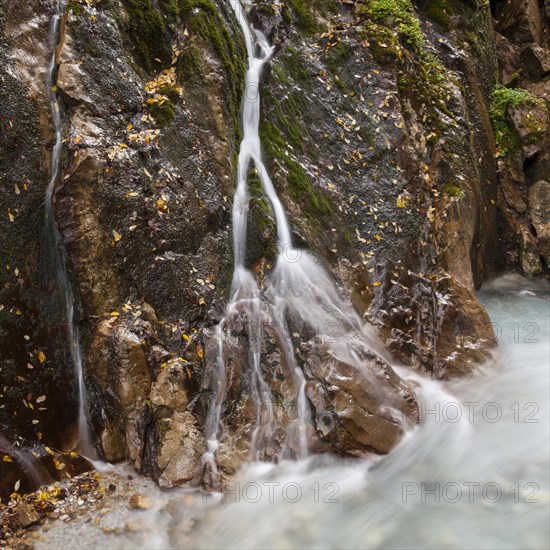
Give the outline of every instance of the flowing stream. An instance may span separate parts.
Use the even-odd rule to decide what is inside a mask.
[[[269,199],[277,223],[277,241],[280,258],[292,245],[291,231],[281,202],[274,188],[262,159],[259,131],[260,117],[260,80],[264,66],[269,62],[274,49],[260,31],[251,29],[245,17],[240,2],[233,0],[232,5],[245,38],[248,59],[242,115],[243,138],[240,145],[237,171],[238,177],[232,212],[233,231],[234,267],[230,301],[227,307],[225,316],[220,323],[215,335],[218,342],[218,353],[215,383],[216,391],[212,400],[206,426],[207,451],[203,458],[203,463],[209,466],[216,478],[217,474],[215,454],[219,447],[222,407],[226,391],[227,376],[224,355],[224,329],[229,320],[242,314],[248,319],[248,334],[251,345],[249,360],[254,381],[254,395],[257,406],[257,424],[252,437],[251,445],[253,458],[258,458],[262,453],[262,447],[269,445],[274,419],[271,394],[260,368],[261,293],[257,283],[251,272],[245,268],[247,233],[247,221],[250,199],[247,181],[250,169],[255,169],[260,177],[263,190]],[[286,345],[287,357],[294,366],[295,379],[298,390],[297,404],[299,413],[296,418],[297,446],[297,455],[303,457],[307,455],[307,438],[306,423],[310,420],[304,391],[305,381],[302,373],[295,363],[291,342],[283,327],[281,336]],[[277,294],[278,303],[276,311],[280,321],[277,326],[286,327],[283,318],[284,312],[283,297]],[[215,477],[212,484],[217,485]]]
[[[51,154],[50,179],[47,187],[45,201],[45,232],[46,240],[45,247],[49,257],[49,261],[65,311],[71,361],[74,366],[78,388],[78,447],[81,453],[90,456],[95,456],[94,446],[91,441],[90,430],[87,418],[87,402],[86,389],[84,383],[82,357],[78,325],[74,315],[74,297],[67,270],[67,256],[62,237],[57,227],[55,219],[53,200],[57,183],[59,178],[63,139],[63,123],[57,89],[58,59],[62,38],[62,31],[64,12],[66,0],[58,0],[55,4],[55,12],[52,19],[50,37],[52,51],[47,74],[46,84],[55,136],[54,145]]]
[[[399,374],[415,385],[422,412],[421,424],[406,435],[395,450],[378,462],[314,456],[298,461],[283,461],[279,464],[257,463],[248,465],[233,478],[224,495],[208,495],[185,489],[163,492],[145,480],[139,490],[150,497],[154,505],[146,511],[131,511],[124,500],[96,526],[88,517],[70,525],[59,523],[51,528],[37,548],[69,546],[85,539],[89,547],[100,548],[373,548],[548,549],[550,501],[549,426],[550,285],[509,275],[487,284],[479,295],[501,339],[493,359],[471,377],[445,385],[404,369]],[[137,522],[142,528],[137,534],[123,527]],[[120,536],[108,535],[118,528]]]

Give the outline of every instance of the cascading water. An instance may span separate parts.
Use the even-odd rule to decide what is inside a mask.
[[[59,175],[63,140],[63,126],[57,88],[58,59],[62,36],[62,29],[64,12],[66,0],[58,0],[52,20],[50,36],[52,52],[47,74],[46,84],[55,136],[55,140],[51,155],[50,178],[45,197],[45,233],[46,241],[45,246],[65,311],[66,315],[70,354],[76,373],[78,388],[78,448],[84,454],[93,456],[95,452],[91,439],[90,430],[87,418],[87,402],[86,391],[84,383],[82,359],[78,326],[74,316],[74,297],[67,271],[67,257],[63,241],[55,220],[53,199]]]
[[[248,54],[245,95],[242,112],[243,137],[238,158],[238,176],[232,215],[233,230],[234,268],[230,300],[225,315],[215,331],[217,354],[213,385],[215,389],[206,423],[207,451],[202,458],[202,470],[208,467],[213,474],[212,484],[216,485],[217,469],[215,455],[219,447],[223,403],[227,392],[228,377],[225,362],[225,342],[232,320],[248,319],[246,330],[249,344],[248,358],[253,384],[252,392],[257,408],[256,426],[251,437],[252,458],[265,457],[265,452],[276,429],[271,392],[260,367],[262,315],[267,318],[277,337],[284,361],[291,371],[296,391],[295,414],[287,429],[282,454],[283,458],[303,458],[307,456],[309,433],[313,430],[310,407],[306,394],[306,379],[296,359],[288,321],[298,326],[306,325],[315,329],[316,336],[328,346],[333,357],[364,370],[364,366],[353,346],[374,351],[386,359],[388,354],[370,328],[364,324],[349,301],[342,299],[330,277],[309,253],[293,247],[291,231],[284,209],[263,162],[259,132],[260,116],[260,80],[264,67],[270,60],[274,50],[263,33],[249,26],[239,0],[234,0],[232,5],[244,35]],[[266,289],[261,291],[253,275],[245,266],[247,235],[247,220],[250,198],[247,181],[251,168],[256,170],[276,221],[278,254],[275,267],[266,281]],[[334,338],[334,327],[338,327],[338,338]]]

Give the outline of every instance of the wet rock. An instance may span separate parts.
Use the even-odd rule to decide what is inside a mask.
[[[145,510],[151,507],[152,503],[150,498],[142,494],[138,493],[134,493],[130,498],[128,502],[130,508],[134,509]]]
[[[95,337],[90,347],[89,357],[93,362],[95,379],[109,397],[108,406],[114,413],[111,422],[106,423],[101,433],[103,449],[108,460],[120,460],[121,450],[125,449],[124,455],[139,463],[142,444],[142,437],[139,425],[142,411],[150,388],[151,378],[144,345],[141,337],[119,322],[114,317],[99,324]]]
[[[525,44],[534,43],[541,44],[544,25],[541,11],[539,9],[539,4],[538,0],[512,0],[506,4],[502,15],[497,24],[497,30],[518,44]]]
[[[391,368],[367,348],[356,342],[350,342],[346,348],[338,347],[343,358],[339,358],[324,345],[315,344],[306,356],[304,368],[308,379],[308,395],[313,406],[316,429],[324,440],[328,441],[337,452],[354,455],[359,455],[370,452],[387,453],[395,446],[402,436],[406,427],[415,424],[418,420],[418,408],[414,393],[410,387],[400,379]]]
[[[550,183],[546,181],[539,181],[530,187],[529,192],[529,213],[535,230],[541,253],[544,257],[547,263],[550,264]]]
[[[499,33],[495,34],[499,68],[500,72],[500,79],[503,85],[508,86],[512,86],[518,82],[522,67],[522,63],[520,59],[520,48],[512,43],[506,38]]]
[[[545,202],[544,193],[540,196],[538,187],[530,191],[540,181],[546,181],[550,175],[550,156],[548,152],[550,141],[547,106],[544,100],[550,98],[550,91],[544,75],[550,70],[550,56],[547,39],[549,28],[546,7],[535,2],[509,2],[496,8],[497,29],[505,34],[507,39],[497,36],[499,47],[499,63],[504,82],[511,87],[523,88],[531,93],[531,106],[519,105],[508,109],[508,119],[516,144],[511,151],[498,160],[499,172],[499,214],[501,221],[500,247],[502,251],[502,266],[519,270],[530,276],[548,276],[546,245],[546,237],[540,237],[533,221],[541,219],[536,201]],[[510,78],[509,83],[505,78],[512,70],[516,71],[514,78]],[[521,57],[517,57],[517,51],[521,51]],[[541,228],[543,236],[546,231]]]
[[[532,156],[545,146],[545,142],[541,139],[546,135],[548,128],[549,115],[547,109],[541,106],[518,105],[520,106],[509,108],[509,114],[511,123],[525,149],[525,156]]]
[[[23,502],[19,502],[17,506],[18,519],[21,526],[25,528],[40,520],[40,516],[32,505]]]
[[[158,481],[161,487],[168,488],[184,484],[194,478],[197,473],[200,459],[205,449],[204,438],[194,416],[190,413],[175,413],[170,417],[158,422],[157,428],[159,433],[158,446],[159,450],[156,459],[156,463],[161,471]]]
[[[540,259],[540,255],[537,244],[537,240],[532,234],[532,233],[522,228],[522,233],[520,234],[519,261],[523,273],[529,276],[539,276],[544,274],[544,269]]]
[[[550,72],[550,51],[535,44],[536,45],[530,45],[521,52],[521,60],[529,79],[535,81],[540,81],[546,74]]]

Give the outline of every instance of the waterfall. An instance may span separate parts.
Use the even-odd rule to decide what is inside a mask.
[[[261,293],[254,276],[244,265],[246,253],[247,225],[250,197],[247,182],[249,170],[255,168],[260,177],[263,190],[269,200],[276,219],[279,257],[292,247],[291,232],[283,206],[275,190],[262,159],[259,131],[260,115],[260,80],[264,67],[270,60],[274,50],[263,33],[250,27],[246,19],[239,1],[232,1],[232,5],[245,39],[248,57],[248,65],[245,84],[245,96],[242,109],[242,125],[243,135],[238,156],[237,181],[232,214],[234,266],[230,300],[224,317],[218,325],[215,335],[218,352],[214,386],[215,394],[212,399],[206,425],[207,450],[202,459],[202,467],[210,466],[213,484],[217,485],[217,469],[215,457],[219,442],[222,407],[226,391],[226,368],[224,362],[224,331],[228,320],[242,312],[248,321],[247,330],[251,348],[248,353],[253,383],[253,393],[257,408],[257,424],[252,435],[251,448],[252,458],[257,459],[262,455],[262,447],[268,445],[274,430],[274,417],[271,392],[262,374],[260,365],[261,351]],[[298,456],[307,456],[307,439],[306,424],[310,417],[305,394],[305,379],[295,360],[288,331],[281,329],[280,334],[282,341],[286,342],[285,351],[286,358],[293,367],[297,389],[297,416],[296,420],[299,445]],[[283,301],[275,295],[275,300],[281,302],[274,310],[278,318],[278,327],[285,327]]]
[[[51,155],[50,178],[45,197],[45,223],[46,249],[65,311],[67,324],[70,354],[77,378],[78,390],[78,447],[81,452],[90,456],[95,454],[90,432],[87,416],[87,400],[83,374],[82,356],[78,326],[74,314],[74,298],[67,270],[67,256],[63,241],[55,220],[53,199],[59,175],[63,141],[63,125],[57,89],[58,59],[58,50],[61,44],[63,19],[66,0],[58,0],[56,5],[51,24],[50,36],[52,51],[50,62],[48,67],[46,84],[55,136],[54,146]]]
[[[315,335],[329,351],[334,359],[348,364],[369,376],[373,385],[378,384],[375,376],[368,373],[363,357],[365,349],[374,353],[391,365],[391,359],[371,326],[365,324],[348,299],[341,298],[333,280],[310,253],[294,247],[287,217],[262,158],[262,146],[259,134],[260,114],[260,79],[265,65],[271,60],[274,50],[263,33],[248,24],[239,1],[232,1],[233,8],[245,38],[248,57],[245,94],[242,110],[243,135],[238,156],[237,181],[232,214],[234,265],[231,295],[226,311],[213,336],[218,349],[213,382],[214,394],[210,402],[205,432],[208,447],[200,462],[203,480],[209,475],[206,485],[219,486],[216,456],[223,431],[222,417],[223,407],[229,384],[225,362],[225,345],[232,323],[247,319],[248,361],[253,395],[257,411],[256,425],[251,438],[251,459],[269,458],[269,448],[276,430],[273,402],[270,389],[262,373],[261,364],[262,323],[268,323],[275,333],[282,356],[292,375],[296,393],[296,411],[286,430],[286,436],[281,451],[282,458],[307,458],[309,436],[314,431],[310,405],[306,395],[306,379],[296,359],[289,321],[295,326],[307,326],[315,330]],[[250,198],[247,177],[252,167],[258,173],[264,194],[268,199],[276,221],[278,253],[274,268],[265,281],[266,288],[261,292],[254,276],[245,266],[248,215]]]

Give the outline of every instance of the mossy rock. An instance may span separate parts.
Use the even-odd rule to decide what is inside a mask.
[[[452,3],[448,0],[419,0],[418,5],[419,11],[425,14],[427,18],[439,25],[443,29],[448,31],[451,27],[451,16],[453,13],[453,8]]]
[[[522,89],[514,89],[501,86],[497,86],[493,92],[490,113],[497,145],[497,152],[499,156],[503,157],[508,155],[518,148],[522,144],[520,138],[512,123],[510,116],[510,108],[527,107],[531,107],[541,109],[548,117],[548,110],[544,100]],[[533,118],[533,122],[528,120],[523,121],[528,128],[530,123],[533,127],[531,133],[535,136],[545,128],[538,128],[537,118]]]
[[[179,0],[178,17],[185,21],[191,31],[202,38],[206,43],[210,45],[224,70],[227,80],[228,103],[233,120],[238,121],[246,69],[246,48],[240,30],[234,35],[230,32],[227,24],[215,4],[209,0]],[[198,45],[178,62],[178,74],[184,85],[187,78],[194,78],[192,73],[195,68],[199,69],[203,75],[202,53]],[[186,66],[184,61],[190,61],[190,65]]]
[[[289,0],[283,4],[282,16],[285,23],[289,24],[293,22],[297,29],[306,35],[313,35],[321,30],[319,20],[325,17],[331,13],[335,13],[337,9],[337,3],[333,0]]]
[[[159,64],[155,59],[162,60],[160,64],[165,66],[169,64],[171,55],[170,38],[167,33],[162,14],[157,7],[153,4],[152,0],[122,0],[129,17],[129,35],[135,47],[137,55],[146,70],[151,72],[159,68]]]
[[[149,107],[149,112],[156,122],[156,126],[160,128],[165,126],[169,124],[174,120],[176,113],[176,107],[172,101],[168,100],[161,104],[155,104]]]
[[[246,250],[246,262],[247,266],[252,267],[264,258],[273,263],[277,256],[277,230],[275,221],[269,201],[264,195],[260,178],[255,168],[250,168],[247,179],[250,196],[250,208],[248,218],[248,240]]]

